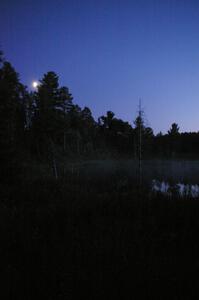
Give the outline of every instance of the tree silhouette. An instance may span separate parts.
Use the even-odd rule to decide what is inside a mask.
[[[170,130],[168,130],[168,134],[171,136],[174,136],[179,135],[179,128],[177,123],[173,123],[171,126]]]
[[[0,134],[1,138],[0,143],[0,150],[1,170],[5,177],[9,178],[13,176],[17,173],[17,162],[20,159],[17,159],[18,149],[20,141],[20,137],[22,137],[23,128],[24,124],[23,109],[22,110],[24,86],[19,82],[19,76],[14,69],[10,63],[1,59],[0,78]]]
[[[98,120],[99,125],[103,128],[106,129],[111,129],[111,125],[114,117],[116,115],[111,111],[107,111],[106,116],[101,116]]]

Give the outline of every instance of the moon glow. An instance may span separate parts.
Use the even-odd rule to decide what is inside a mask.
[[[32,83],[32,87],[35,88],[39,87],[38,86],[38,82],[37,81],[33,81]]]

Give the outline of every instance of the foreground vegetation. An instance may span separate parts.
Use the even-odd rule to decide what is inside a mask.
[[[195,299],[197,284],[199,240],[198,236],[199,224],[199,199],[181,198],[176,196],[168,197],[136,187],[136,183],[128,182],[125,189],[119,184],[120,178],[119,174],[91,184],[80,178],[69,176],[62,180],[49,179],[24,182],[19,182],[6,190],[4,185],[3,195],[0,206],[1,222],[1,255],[4,259],[0,269],[4,276],[4,283],[2,290],[8,295],[8,299],[70,299],[72,294],[74,299],[83,299],[86,295],[87,299],[125,299],[129,298],[144,299],[155,296],[159,299]]]

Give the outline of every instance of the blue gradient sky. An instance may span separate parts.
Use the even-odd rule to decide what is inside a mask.
[[[58,73],[62,85],[68,86],[74,97],[74,101],[81,106],[90,106],[95,118],[103,114],[108,110],[115,112],[116,116],[132,123],[137,113],[139,97],[141,97],[146,116],[147,124],[153,128],[155,132],[168,130],[172,122],[178,122],[181,131],[199,131],[199,0],[140,0],[134,1],[110,0],[92,1],[84,0],[78,1],[50,0],[46,1],[38,0],[2,0],[1,4],[0,17],[0,45],[8,59],[20,74],[22,82],[29,86],[33,80],[40,79],[45,72],[52,70]]]

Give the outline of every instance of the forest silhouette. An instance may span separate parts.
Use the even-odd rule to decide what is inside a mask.
[[[199,132],[186,132],[180,133],[178,125],[174,122],[166,134],[159,133],[155,136],[152,128],[145,126],[144,116],[137,116],[132,125],[127,122],[117,118],[113,112],[109,111],[104,115],[99,117],[97,121],[93,118],[91,110],[87,107],[81,108],[73,102],[73,98],[67,86],[59,86],[59,76],[54,72],[47,72],[40,81],[38,86],[34,91],[30,91],[20,82],[18,74],[10,63],[5,60],[1,53],[0,86],[1,145],[2,177],[6,179],[7,176],[16,176],[26,159],[31,157],[37,160],[42,160],[50,166],[56,178],[64,171],[59,167],[64,159],[77,158],[103,158],[107,157],[118,158],[126,157],[131,158],[137,158],[139,155],[139,130],[141,130],[142,138],[142,158],[180,158],[189,159],[198,158],[199,148]]]

